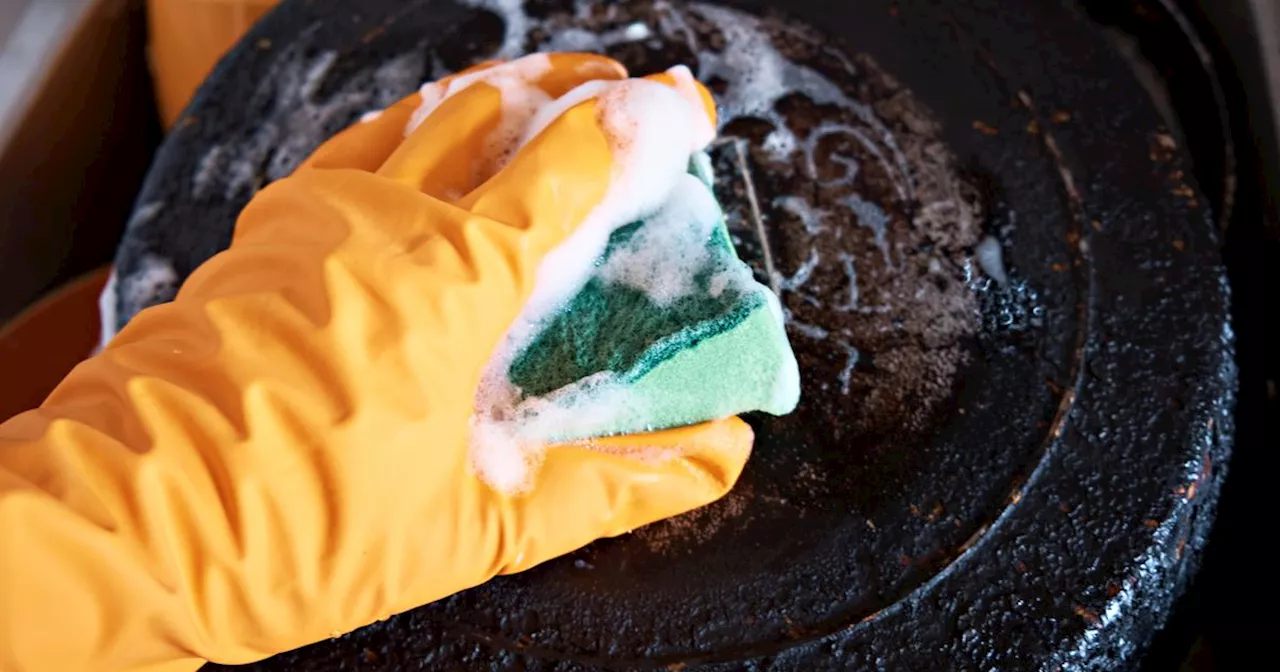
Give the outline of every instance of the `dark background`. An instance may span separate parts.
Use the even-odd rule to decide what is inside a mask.
[[[1280,311],[1280,227],[1277,223],[1277,153],[1275,116],[1267,93],[1273,85],[1263,64],[1280,62],[1280,53],[1263,48],[1259,30],[1280,38],[1280,24],[1256,23],[1250,5],[1275,0],[1178,0],[1214,55],[1230,108],[1240,171],[1240,196],[1235,217],[1228,230],[1226,256],[1233,288],[1233,315],[1238,342],[1240,386],[1237,414],[1238,435],[1215,526],[1205,553],[1201,571],[1153,646],[1142,670],[1148,672],[1185,669],[1199,671],[1264,669],[1275,666],[1276,642],[1280,632],[1280,587],[1273,558],[1267,553],[1274,543],[1267,537],[1275,531],[1276,476],[1280,471],[1280,410],[1275,387],[1280,377],[1280,332],[1276,313]]]

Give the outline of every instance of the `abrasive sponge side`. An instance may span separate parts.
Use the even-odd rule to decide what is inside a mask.
[[[753,411],[781,415],[793,410],[799,399],[799,376],[776,295],[753,278],[750,268],[738,258],[712,190],[711,162],[701,153],[691,163],[689,173],[661,211],[615,231],[585,286],[548,320],[526,348],[516,354],[508,371],[509,382],[520,392],[520,407],[528,414],[519,434],[526,441],[561,442],[671,428]]]

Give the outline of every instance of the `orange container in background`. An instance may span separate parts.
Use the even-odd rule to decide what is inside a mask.
[[[74,367],[94,352],[99,335],[99,317],[98,298],[109,274],[109,269],[105,267],[69,283],[46,296],[6,324],[0,325],[0,369],[7,383],[0,388],[0,422],[26,410],[36,408]]]
[[[148,0],[149,56],[161,119],[166,127],[171,127],[199,86],[221,57],[257,20],[280,0]]]

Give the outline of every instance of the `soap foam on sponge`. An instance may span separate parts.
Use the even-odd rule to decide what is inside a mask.
[[[799,397],[799,371],[787,340],[777,297],[753,279],[750,269],[736,256],[711,188],[710,162],[702,151],[715,134],[687,69],[668,71],[675,87],[648,80],[592,81],[529,113],[530,97],[515,91],[529,76],[508,77],[500,90],[517,101],[513,124],[525,130],[512,134],[513,125],[504,123],[494,145],[518,138],[516,146],[495,149],[503,162],[567,110],[593,98],[614,157],[614,173],[606,197],[577,229],[542,261],[532,295],[485,367],[476,395],[470,446],[476,473],[494,487],[511,493],[525,488],[545,446],[684,426],[752,411],[784,414],[794,409]]]

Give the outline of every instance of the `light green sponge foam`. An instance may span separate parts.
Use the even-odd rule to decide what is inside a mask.
[[[521,404],[537,419],[522,431],[526,438],[554,443],[683,426],[753,411],[782,415],[794,410],[799,398],[799,371],[787,337],[777,297],[754,279],[749,268],[738,258],[726,228],[723,213],[710,189],[713,182],[709,158],[699,153],[666,209],[615,231],[584,287],[546,322],[527,347],[515,354],[507,378],[521,396]]]

